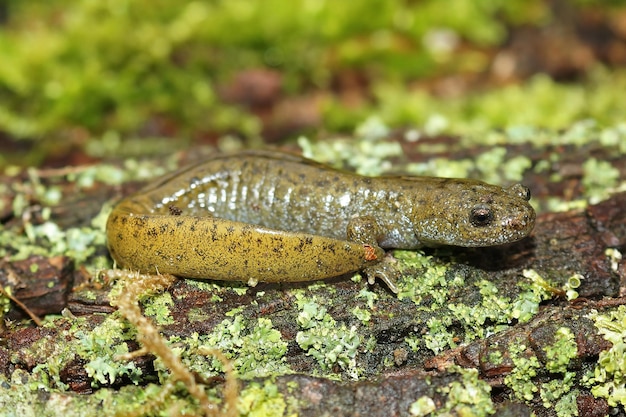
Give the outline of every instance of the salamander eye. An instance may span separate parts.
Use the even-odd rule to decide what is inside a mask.
[[[480,205],[475,207],[471,211],[470,218],[470,222],[475,226],[479,227],[488,225],[492,222],[493,218],[493,213],[489,207]]]

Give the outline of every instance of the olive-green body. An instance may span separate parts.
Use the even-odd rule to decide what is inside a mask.
[[[383,257],[383,248],[413,248],[442,245],[471,246],[491,246],[516,241],[528,235],[534,226],[535,214],[528,202],[528,190],[519,184],[506,189],[474,180],[424,177],[366,177],[337,170],[294,155],[268,151],[249,151],[236,154],[221,155],[162,178],[133,196],[123,199],[113,210],[107,222],[108,245],[113,258],[122,266],[150,273],[168,273],[188,277],[257,282],[308,281],[374,267]]]

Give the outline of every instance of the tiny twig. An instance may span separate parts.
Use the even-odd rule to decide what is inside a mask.
[[[43,323],[41,319],[34,313],[22,302],[7,291],[2,287],[0,287],[0,292],[12,301],[30,317],[37,326],[42,326]]]

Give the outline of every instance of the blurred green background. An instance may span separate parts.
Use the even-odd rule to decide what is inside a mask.
[[[592,118],[605,125],[624,121],[626,77],[621,67],[626,63],[626,11],[625,1],[457,0],[442,1],[374,0],[336,2],[325,0],[222,0],[204,1],[138,0],[6,0],[0,3],[0,165],[58,165],[80,163],[104,157],[163,153],[197,144],[217,144],[226,137],[248,145],[289,142],[302,133],[348,132],[370,115],[377,115],[392,126],[420,126],[439,113],[449,120],[446,130],[452,134],[521,124],[562,129],[579,119]]]

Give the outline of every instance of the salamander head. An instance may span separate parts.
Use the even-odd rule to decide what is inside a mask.
[[[479,181],[453,179],[455,180],[444,180],[433,192],[436,198],[415,226],[418,238],[427,246],[448,245],[470,247],[493,246],[517,241],[527,236],[533,230],[536,214],[529,202],[531,193],[528,188],[519,183],[507,188],[490,185]]]

